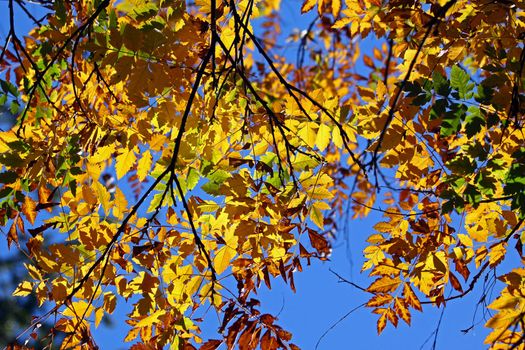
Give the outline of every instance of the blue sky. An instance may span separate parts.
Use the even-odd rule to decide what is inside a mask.
[[[292,341],[304,349],[314,349],[323,334],[332,327],[320,341],[318,349],[339,349],[356,348],[379,349],[431,349],[434,341],[432,333],[437,327],[442,310],[428,305],[424,306],[424,314],[414,311],[412,315],[412,328],[401,322],[396,330],[389,324],[381,336],[377,337],[376,326],[377,316],[372,314],[370,309],[362,308],[358,309],[336,325],[339,319],[353,309],[367,301],[369,296],[365,293],[345,283],[340,283],[337,277],[328,270],[332,269],[347,279],[366,287],[371,281],[366,274],[360,274],[360,267],[363,261],[361,252],[365,245],[365,239],[373,232],[372,227],[381,217],[373,212],[368,218],[355,220],[349,223],[348,237],[340,234],[329,262],[312,261],[312,265],[308,267],[304,263],[304,272],[295,274],[297,293],[293,293],[289,288],[280,281],[275,280],[270,291],[262,284],[259,297],[262,302],[261,311],[279,315],[278,324],[294,334]],[[488,332],[484,328],[483,312],[485,308],[481,305],[476,313],[476,305],[479,299],[483,280],[480,280],[476,289],[464,298],[448,303],[444,311],[437,339],[437,349],[449,349],[461,347],[463,349],[484,349],[483,340]],[[94,333],[95,338],[101,349],[129,348],[129,344],[121,344],[127,328],[123,322],[124,318],[123,310],[120,306],[112,318],[112,326],[101,325]],[[283,1],[284,31],[296,27],[301,30],[307,27],[310,17],[299,16],[300,1]],[[2,43],[8,30],[8,1],[0,0],[0,40]],[[203,328],[203,338],[217,338],[215,316],[210,312],[210,320]],[[19,34],[26,32],[30,24],[22,14],[18,13]],[[295,60],[297,47],[290,44],[284,52]],[[460,331],[472,325],[473,321],[479,324],[466,335]],[[5,241],[1,239],[0,250],[6,251]],[[366,46],[361,49],[366,54]],[[347,240],[351,243],[347,247]]]

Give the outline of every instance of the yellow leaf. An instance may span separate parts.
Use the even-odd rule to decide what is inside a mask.
[[[132,168],[136,161],[136,157],[133,151],[126,148],[124,148],[120,154],[116,157],[116,165],[115,167],[117,178],[118,179],[122,178],[128,171]]]
[[[137,323],[135,327],[139,327],[138,328],[147,326],[151,326],[157,323],[158,323],[159,317],[163,316],[166,312],[166,310],[162,309],[156,311],[152,314],[142,319]]]
[[[405,283],[404,286],[403,291],[403,295],[408,305],[412,306],[413,308],[417,310],[422,311],[422,308],[419,300],[414,292],[411,287],[409,283]]]
[[[21,297],[29,295],[32,291],[33,287],[32,283],[31,283],[27,281],[24,281],[20,283],[16,289],[12,294],[14,296],[19,296]]]
[[[236,251],[228,246],[225,245],[217,251],[217,253],[214,259],[214,265],[213,265],[218,275],[219,274],[220,274],[226,270],[229,266],[231,261],[236,254]]]
[[[448,263],[447,258],[445,252],[441,251],[437,251],[436,253],[429,254],[425,262],[425,269],[427,272],[431,272],[438,271],[444,274],[447,273],[448,269]]]
[[[377,224],[373,226],[374,230],[375,230],[378,232],[384,233],[388,233],[392,232],[393,229],[391,224],[388,222],[378,222]]]
[[[115,147],[112,145],[106,145],[108,146],[98,147],[97,149],[93,156],[88,157],[88,159],[89,163],[94,164],[100,163],[106,161],[111,158],[112,153],[115,151]]]
[[[290,209],[294,209],[302,207],[306,200],[306,196],[304,194],[300,194],[298,198],[295,198],[291,200],[288,204],[287,208]]]
[[[93,311],[93,306],[85,301],[81,300],[79,301],[73,302],[63,311],[63,315],[66,316],[73,318],[82,318],[83,315],[85,319],[86,318],[90,316],[92,311]]]
[[[487,323],[486,321],[485,327],[490,328],[507,328],[520,319],[521,319],[522,315],[520,314],[520,310],[511,310],[505,309],[492,317]]]
[[[336,17],[338,16],[341,9],[341,0],[332,0],[332,4],[331,9],[332,7],[332,14],[335,18]]]
[[[341,135],[341,132],[339,127],[334,127],[332,131],[332,141],[336,147],[341,148],[343,147],[343,139]]]
[[[388,92],[387,88],[381,79],[377,83],[376,93],[377,97],[379,100],[383,100]]]
[[[307,122],[303,124],[303,126],[299,129],[298,134],[299,138],[307,145],[311,148],[315,147],[316,142],[317,128],[317,124],[314,122]]]
[[[12,131],[0,132],[0,153],[8,152],[11,148],[8,144],[16,141],[20,138],[17,137],[15,132],[11,130]]]
[[[138,162],[137,169],[137,176],[140,181],[144,180],[148,174],[150,170],[152,162],[152,158],[151,154],[149,150],[146,150],[142,155],[142,156]]]
[[[313,199],[323,200],[324,199],[331,199],[333,198],[333,194],[325,188],[323,187],[318,186],[308,189],[307,192],[308,196]]]
[[[461,243],[466,246],[468,247],[472,247],[473,245],[472,239],[467,235],[463,234],[458,234],[458,237]]]
[[[509,294],[505,293],[506,294],[503,294],[491,303],[488,307],[495,310],[501,310],[505,309],[514,310],[519,304],[521,300],[521,298],[516,296],[513,296]]]
[[[318,209],[323,210],[329,210],[333,208],[327,203],[323,201],[316,201],[318,202],[314,202],[313,205],[315,207]]]
[[[104,310],[101,308],[99,308],[95,310],[95,326],[97,329],[104,315]]]
[[[93,185],[98,202],[101,204],[105,211],[106,212],[108,212],[110,208],[109,202],[110,202],[111,195],[110,194],[107,190],[105,186],[104,186],[99,182],[94,182]]]
[[[492,268],[493,267],[497,265],[505,258],[506,250],[506,242],[502,242],[497,244],[492,247],[491,248],[489,252],[489,264]]]
[[[125,338],[124,337],[124,342],[130,342],[134,340],[138,335],[140,331],[140,328],[136,327],[131,329],[130,329],[127,334]]]
[[[377,265],[383,261],[384,259],[385,261],[385,255],[383,251],[377,246],[370,245],[372,246],[367,246],[363,251],[364,254],[366,259],[368,259],[370,263],[366,264],[365,262],[365,264],[367,268],[371,268],[373,265]],[[363,268],[364,270],[364,265]]]
[[[330,127],[325,124],[321,123],[318,130],[315,143],[319,149],[319,150],[324,151],[329,144],[330,144],[330,136],[331,132]]]
[[[332,27],[334,29],[340,29],[346,26],[350,23],[356,23],[356,21],[352,21],[352,18],[348,17],[344,17],[336,21]]]
[[[119,188],[116,188],[115,195],[115,207],[113,208],[113,212],[116,217],[120,219],[124,218],[123,217],[124,212],[125,213],[127,209],[128,203],[124,194]]]

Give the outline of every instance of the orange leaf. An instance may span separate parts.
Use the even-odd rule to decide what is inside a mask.
[[[385,328],[386,327],[387,317],[386,313],[387,309],[381,309],[385,311],[383,311],[377,322],[377,332],[379,336]]]
[[[411,315],[409,310],[408,309],[405,299],[401,298],[396,298],[395,300],[394,307],[397,314],[403,320],[409,325],[410,325],[411,321]]]
[[[24,201],[22,208],[22,211],[27,218],[31,224],[34,224],[36,217],[36,205],[34,201],[28,196],[25,196]]]
[[[317,0],[305,0],[301,8],[301,12],[304,13],[308,12],[314,7],[317,2]]]
[[[419,300],[408,283],[405,283],[404,286],[403,291],[403,295],[408,305],[412,306],[415,310],[422,311],[422,308]]]
[[[367,303],[366,306],[369,307],[379,307],[391,302],[393,298],[390,294],[376,294],[378,295],[374,295]]]

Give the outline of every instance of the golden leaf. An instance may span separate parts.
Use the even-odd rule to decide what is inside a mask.
[[[308,12],[309,11],[316,5],[317,1],[318,0],[305,0],[301,8],[301,12],[304,13]]]
[[[230,263],[233,258],[236,254],[236,251],[228,246],[225,245],[218,250],[213,261],[213,265],[218,275],[224,272],[230,265]]]
[[[374,281],[366,290],[372,293],[386,293],[395,291],[401,282],[402,281],[398,278],[392,278],[388,276],[384,276]]]
[[[147,176],[150,170],[152,162],[152,156],[149,150],[146,150],[146,151],[142,153],[140,160],[138,161],[137,168],[137,176],[140,181],[144,181],[144,180]]]

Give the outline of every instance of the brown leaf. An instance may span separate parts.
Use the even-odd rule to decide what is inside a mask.
[[[201,345],[202,346],[198,349],[201,350],[214,350],[218,348],[223,342],[222,340],[216,340],[212,339]]]
[[[287,280],[286,271],[282,259],[280,259],[279,262],[279,271],[281,276],[285,282],[286,284]]]
[[[270,277],[269,275],[268,268],[265,266],[263,269],[263,270],[264,281],[269,290],[270,289],[271,289]]]
[[[278,344],[276,338],[272,336],[271,331],[269,330],[265,332],[265,333],[262,337],[260,342],[261,350],[274,350],[278,349]]]
[[[449,277],[452,287],[461,293],[463,292],[463,290],[460,282],[452,272],[449,272]]]
[[[245,330],[242,333],[239,338],[237,342],[238,345],[240,350],[247,350],[251,349],[250,344],[252,340],[252,338],[256,329],[256,322],[252,321],[248,322],[247,322]]]
[[[239,332],[244,328],[246,324],[245,323],[247,319],[247,315],[243,315],[234,322],[228,329],[228,333],[226,339],[227,348],[230,349],[234,348],[235,341]]]
[[[327,255],[330,251],[328,241],[321,235],[315,231],[311,229],[308,229],[308,233],[309,237],[312,247],[313,247],[321,254]]]
[[[10,247],[13,242],[16,244],[18,244],[18,236],[16,228],[16,225],[13,221],[12,225],[11,225],[7,235],[7,244],[9,249]]]
[[[463,277],[466,282],[470,274],[470,271],[464,261],[457,259],[454,260],[455,266],[455,270]]]
[[[278,338],[287,342],[291,340],[292,336],[293,335],[289,332],[281,328],[278,328],[277,331]]]
[[[267,326],[271,326],[274,322],[275,321],[275,317],[269,314],[264,314],[260,316],[260,321]]]

